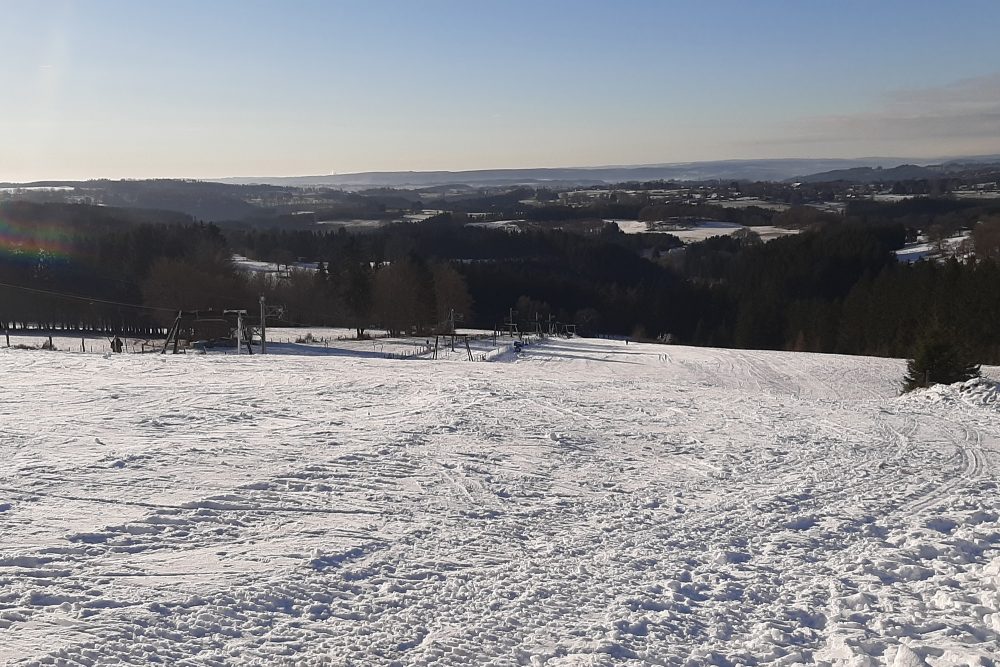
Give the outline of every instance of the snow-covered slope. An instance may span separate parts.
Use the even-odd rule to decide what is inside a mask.
[[[952,387],[903,398],[896,396],[903,365],[894,360],[562,340],[529,347],[515,363],[444,363],[342,357],[95,355],[0,350],[5,393],[0,408],[0,664],[338,665],[512,664],[821,665],[992,665],[1000,651],[1000,531],[997,482],[1000,417],[987,385]]]

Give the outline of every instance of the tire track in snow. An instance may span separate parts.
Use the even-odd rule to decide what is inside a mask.
[[[926,511],[945,498],[957,488],[975,481],[982,477],[985,470],[985,458],[982,452],[982,434],[978,431],[970,428],[965,424],[940,415],[923,415],[934,419],[939,423],[947,423],[953,427],[952,433],[960,433],[962,437],[949,435],[949,444],[956,450],[960,463],[950,473],[946,473],[944,481],[920,493],[903,506],[906,511],[916,513]]]

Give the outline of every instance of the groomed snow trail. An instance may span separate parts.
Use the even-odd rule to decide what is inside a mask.
[[[993,665],[1000,652],[1000,539],[997,450],[1000,433],[997,393],[983,382],[897,397],[904,364],[893,360],[632,344],[587,340],[556,340],[528,348],[515,363],[400,361],[338,357],[103,356],[0,350],[4,387],[0,416],[0,664],[341,665],[658,665]]]

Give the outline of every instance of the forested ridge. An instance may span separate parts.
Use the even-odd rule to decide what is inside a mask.
[[[653,338],[665,335],[690,344],[907,357],[925,331],[949,330],[982,364],[1000,361],[995,332],[1000,326],[1000,205],[979,201],[921,199],[889,204],[859,201],[842,216],[791,211],[779,214],[803,227],[803,232],[764,243],[751,231],[685,246],[668,234],[623,234],[614,225],[595,220],[560,228],[557,207],[549,218],[521,232],[471,225],[463,214],[443,214],[422,223],[397,223],[364,232],[206,225],[184,214],[75,204],[4,202],[0,207],[0,325],[158,335],[177,309],[254,308],[259,295],[283,306],[285,323],[386,328],[395,332],[432,332],[454,311],[464,316],[464,325],[489,328],[504,322],[513,308],[523,328],[550,318],[577,325],[582,334],[601,333]],[[974,254],[962,261],[899,263],[892,252],[919,231],[939,237],[971,228]],[[234,253],[289,265],[296,261],[319,263],[316,271],[290,270],[282,277],[240,272],[230,259]]]

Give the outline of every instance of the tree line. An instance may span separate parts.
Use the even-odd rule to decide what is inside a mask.
[[[221,228],[183,215],[106,207],[8,202],[0,206],[0,228],[4,242],[0,262],[0,325],[147,335],[162,333],[176,310],[245,308],[253,313],[259,295],[284,307],[284,323],[352,327],[359,336],[376,326],[397,334],[438,331],[455,313],[464,316],[463,325],[491,329],[513,316],[524,330],[551,319],[575,324],[583,334],[609,333],[652,339],[664,335],[688,344],[898,356],[909,356],[925,332],[947,329],[983,363],[1000,362],[1000,349],[993,334],[1000,322],[1000,206],[982,202],[925,200],[849,207],[846,216],[816,215],[800,233],[764,243],[751,231],[684,246],[667,234],[623,235],[615,225],[596,222],[573,231],[548,224],[517,231],[467,225],[462,215],[444,214],[423,223],[389,225],[366,233],[304,229]],[[893,253],[918,230],[972,228],[971,259],[902,264]],[[235,252],[260,260],[280,259],[286,267],[298,260],[315,264],[315,270],[287,269],[280,275],[241,271],[231,260]]]

